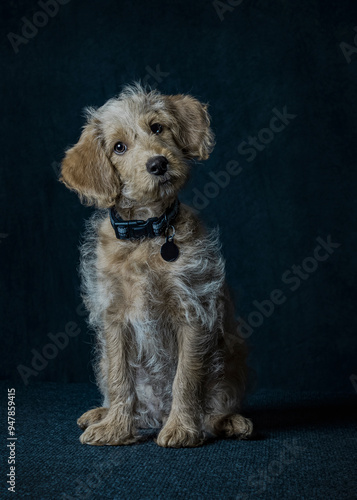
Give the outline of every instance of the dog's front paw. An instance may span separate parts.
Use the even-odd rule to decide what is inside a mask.
[[[156,441],[159,446],[166,447],[172,447],[176,448],[185,447],[195,447],[200,446],[203,442],[203,435],[197,426],[193,425],[185,425],[177,419],[169,419],[160,432]]]
[[[108,412],[108,408],[100,407],[99,407],[88,411],[83,414],[77,421],[78,426],[83,430],[90,426],[91,425],[100,421],[104,419]]]
[[[88,427],[80,437],[80,442],[83,444],[95,445],[99,446],[106,445],[111,445],[115,446],[132,444],[138,440],[138,436],[136,436],[132,427],[127,420],[122,422],[112,418],[106,418],[101,421]]]

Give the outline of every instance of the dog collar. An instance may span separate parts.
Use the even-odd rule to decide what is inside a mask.
[[[148,237],[152,238],[160,235],[164,233],[178,215],[180,201],[177,198],[174,203],[166,210],[164,214],[159,217],[153,217],[146,220],[124,220],[119,216],[114,207],[111,208],[109,212],[111,224],[115,232],[117,239],[139,239],[143,237]]]

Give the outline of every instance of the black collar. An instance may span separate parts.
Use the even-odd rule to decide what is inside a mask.
[[[166,210],[164,214],[159,217],[153,217],[146,220],[123,220],[116,211],[114,206],[110,210],[110,220],[116,236],[119,239],[139,239],[143,237],[153,237],[160,236],[168,226],[172,224],[178,213],[179,209],[179,201],[177,198],[174,203]]]

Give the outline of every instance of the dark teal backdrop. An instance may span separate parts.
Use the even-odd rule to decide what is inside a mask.
[[[0,377],[21,380],[31,384],[35,381],[86,381],[90,375],[91,338],[80,303],[77,272],[79,239],[91,210],[80,205],[78,198],[57,181],[58,165],[67,146],[76,142],[83,122],[82,109],[89,105],[100,105],[119,92],[122,85],[138,79],[166,93],[189,93],[209,103],[217,144],[209,161],[193,166],[191,179],[180,199],[194,206],[208,226],[220,226],[229,283],[235,295],[238,313],[245,322],[244,332],[252,349],[250,363],[255,372],[253,384],[267,388],[352,391],[356,372],[356,195],[357,187],[356,154],[357,3],[350,1],[257,1],[119,1],[50,0],[2,2],[1,7],[1,52],[2,56],[1,99],[0,245],[1,267],[1,343],[4,348]]]

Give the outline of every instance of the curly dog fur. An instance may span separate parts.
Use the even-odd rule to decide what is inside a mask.
[[[232,303],[225,282],[225,268],[216,231],[206,232],[191,209],[181,203],[175,223],[175,241],[180,250],[180,257],[174,262],[167,262],[160,256],[160,249],[165,240],[164,236],[131,240],[117,240],[110,222],[107,209],[114,206],[121,217],[126,220],[160,216],[174,201],[188,176],[190,160],[208,158],[214,144],[207,107],[191,96],[183,95],[165,96],[156,91],[148,91],[137,84],[125,88],[121,94],[98,109],[88,108],[87,121],[78,143],[67,152],[62,164],[61,179],[67,187],[77,192],[83,202],[98,206],[98,210],[88,223],[85,242],[81,250],[81,272],[84,300],[90,314],[89,321],[97,336],[97,355],[96,372],[98,384],[103,395],[103,407],[87,411],[77,422],[84,431],[80,438],[82,443],[97,445],[123,445],[138,441],[137,429],[145,427],[161,427],[156,443],[165,447],[199,446],[207,435],[247,438],[252,432],[252,423],[239,414],[246,378],[245,345],[239,336]],[[154,174],[147,169],[148,160],[158,156],[167,158],[167,172]],[[115,150],[119,140],[124,151]]]

